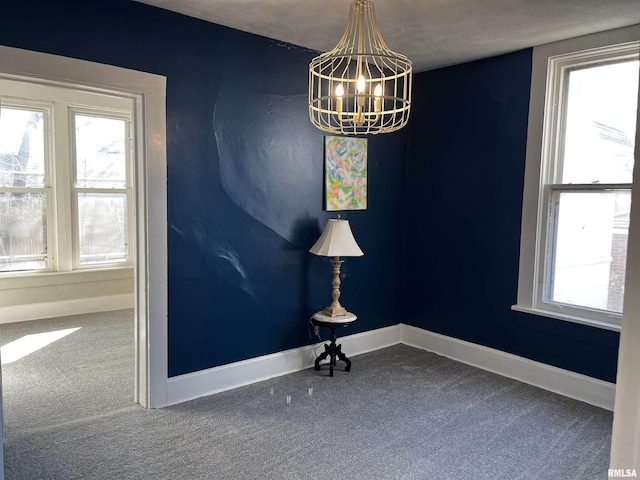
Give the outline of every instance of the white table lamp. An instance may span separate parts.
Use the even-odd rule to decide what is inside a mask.
[[[323,314],[332,317],[348,315],[350,313],[339,303],[340,291],[340,268],[343,261],[338,257],[351,256],[362,256],[364,254],[356,242],[349,225],[348,220],[341,219],[339,215],[337,219],[329,219],[322,234],[318,240],[309,251],[314,254],[320,256],[332,257],[331,262],[333,266],[332,295],[332,303],[322,311]]]

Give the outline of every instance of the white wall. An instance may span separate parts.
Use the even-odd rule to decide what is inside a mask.
[[[610,465],[610,469],[635,469],[636,473],[640,472],[640,377],[637,372],[640,358],[640,249],[629,247],[627,257],[624,303],[618,362],[617,389],[615,403]],[[630,246],[640,245],[640,173],[640,104],[640,91],[638,98],[637,122],[635,144],[635,162],[630,224],[628,242]]]
[[[134,269],[132,267],[106,270],[39,274],[6,277],[0,279],[0,323],[6,323],[52,317],[121,309],[134,307]]]

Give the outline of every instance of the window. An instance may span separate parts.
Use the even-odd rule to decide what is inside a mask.
[[[526,170],[518,303],[513,309],[617,330],[621,319],[634,162],[639,77],[638,42],[629,42],[546,56],[545,48],[534,50],[534,64]],[[550,50],[563,48],[556,43]]]
[[[83,265],[102,263],[126,262],[128,258],[128,195],[127,187],[128,169],[126,141],[127,120],[120,118],[107,118],[96,113],[86,114],[74,112],[74,160],[75,172],[74,199],[73,211],[77,212],[77,220],[73,224],[78,228],[75,237],[77,241],[77,265]]]
[[[51,204],[50,190],[44,180],[50,176],[45,171],[45,122],[49,123],[49,110],[33,108],[24,103],[16,106],[5,105],[0,108],[0,267],[3,271],[45,269],[47,265],[47,205]]]
[[[8,80],[0,81],[0,272],[65,272],[82,269],[132,265],[132,243],[130,239],[132,228],[131,177],[133,100],[103,94]]]

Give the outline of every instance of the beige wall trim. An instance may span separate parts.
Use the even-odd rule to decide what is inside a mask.
[[[56,317],[88,313],[134,308],[134,293],[124,294],[76,299],[52,302],[46,302],[23,305],[19,305],[0,307],[0,324],[33,320]]]

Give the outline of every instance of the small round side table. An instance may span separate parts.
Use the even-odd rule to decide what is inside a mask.
[[[329,328],[331,332],[330,339],[330,343],[324,345],[325,351],[315,359],[315,370],[320,370],[320,362],[329,356],[330,376],[333,377],[333,370],[336,365],[336,357],[346,363],[345,371],[349,372],[351,367],[351,362],[341,350],[341,344],[336,346],[336,336],[335,332],[337,328],[346,327],[350,326],[358,317],[354,314],[347,312],[347,314],[333,317],[326,315],[321,312],[316,312],[311,318],[312,325],[319,327]]]

